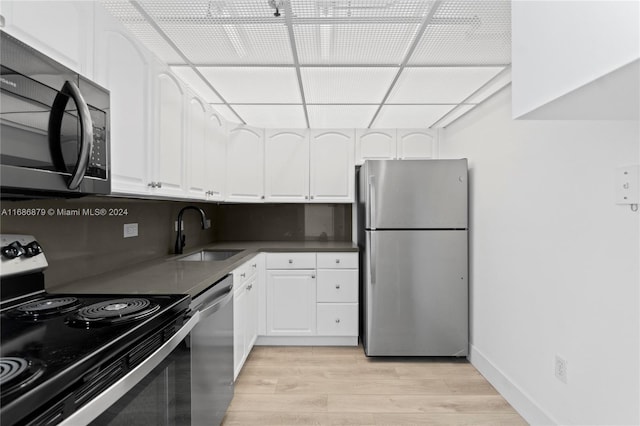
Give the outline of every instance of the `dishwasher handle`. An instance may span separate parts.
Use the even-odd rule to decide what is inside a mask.
[[[232,300],[233,296],[232,285],[228,290],[221,295],[216,298],[211,304],[205,306],[199,311],[201,320],[206,318],[212,315],[226,305]]]

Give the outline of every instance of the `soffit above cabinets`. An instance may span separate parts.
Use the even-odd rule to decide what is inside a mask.
[[[260,127],[363,128],[437,127],[446,126],[510,82],[511,40],[511,0],[280,0],[280,16],[276,17],[267,0],[100,0],[104,6],[161,59],[170,64],[177,75],[228,120]]]

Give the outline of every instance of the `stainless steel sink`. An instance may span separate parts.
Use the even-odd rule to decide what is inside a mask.
[[[207,250],[203,250],[180,258],[179,257],[178,261],[201,261],[199,262],[208,261],[220,261],[225,260],[243,251],[241,250],[231,250],[221,251]]]

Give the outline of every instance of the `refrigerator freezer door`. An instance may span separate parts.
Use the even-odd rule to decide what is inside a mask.
[[[366,229],[467,229],[467,159],[459,160],[412,160],[408,161],[392,160],[383,160],[367,161],[360,173],[359,192],[361,200],[365,206],[364,218]]]
[[[363,299],[365,303],[363,317],[363,342],[366,354],[370,356],[466,356],[468,352],[468,286],[467,263],[467,231],[461,230],[430,231],[366,231],[366,246],[364,256],[364,274]]]

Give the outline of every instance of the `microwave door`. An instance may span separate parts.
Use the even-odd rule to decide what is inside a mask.
[[[49,124],[49,143],[53,164],[57,170],[69,173],[68,189],[73,190],[78,188],[83,179],[90,161],[93,144],[93,125],[89,108],[82,96],[76,84],[71,81],[66,81],[62,89],[55,98],[52,108]],[[75,105],[76,109],[67,109],[70,98]],[[79,145],[76,140],[78,134],[80,138]]]

